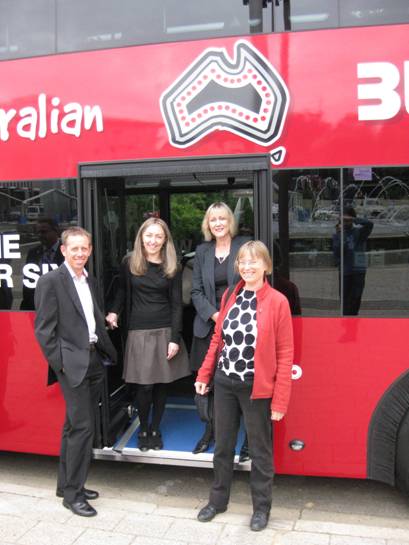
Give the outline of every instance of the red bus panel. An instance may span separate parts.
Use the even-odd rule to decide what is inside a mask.
[[[407,25],[390,27],[369,27],[209,40],[134,47],[1,62],[0,69],[2,84],[0,95],[0,178],[4,180],[76,177],[78,162],[144,159],[149,158],[243,154],[279,151],[276,161],[283,167],[309,167],[406,164],[409,143],[408,118],[408,70]],[[213,129],[178,146],[171,144],[160,102],[179,85],[179,98],[185,99],[174,103],[174,116],[187,132],[201,124],[207,115],[215,121]],[[271,72],[276,83],[288,92],[273,142],[258,137],[278,99],[268,88]],[[216,62],[207,80],[193,79],[210,57]],[[208,89],[193,101],[195,82]],[[245,49],[253,51],[247,58],[254,71],[247,75]],[[249,92],[257,115],[245,108]],[[217,101],[215,113],[204,111],[212,99]],[[247,125],[247,135],[233,123],[232,118]],[[243,77],[250,77],[245,87]]]

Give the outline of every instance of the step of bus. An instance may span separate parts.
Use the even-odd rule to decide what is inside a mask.
[[[205,425],[200,420],[196,408],[191,399],[187,401],[178,399],[167,404],[161,425],[164,448],[158,451],[152,450],[141,452],[137,447],[139,423],[139,417],[135,418],[120,440],[111,448],[94,449],[94,459],[113,459],[117,461],[127,461],[143,463],[200,467],[212,467],[213,459],[213,447],[207,452],[199,454],[192,454],[192,450],[203,434]],[[240,428],[236,449],[235,470],[250,470],[250,462],[238,463],[239,451],[244,438],[244,429]]]

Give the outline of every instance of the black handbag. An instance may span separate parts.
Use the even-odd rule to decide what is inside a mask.
[[[214,399],[213,392],[211,391],[207,394],[203,395],[195,393],[194,399],[199,416],[201,421],[208,423],[212,422],[213,418],[213,413]]]

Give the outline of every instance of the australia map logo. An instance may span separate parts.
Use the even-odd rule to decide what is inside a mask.
[[[228,131],[264,147],[271,146],[281,137],[288,110],[290,97],[287,87],[280,75],[265,57],[249,41],[239,40],[235,45],[233,59],[224,48],[209,48],[202,53],[161,96],[160,103],[170,142],[175,147],[186,148],[196,143],[214,131]],[[272,163],[279,164],[283,162],[286,149],[281,146],[270,151]]]

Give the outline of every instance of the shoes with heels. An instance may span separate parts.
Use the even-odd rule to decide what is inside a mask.
[[[150,439],[149,435],[147,431],[140,431],[138,434],[138,448],[143,452],[145,452],[149,450],[150,446]]]
[[[193,454],[197,454],[202,453],[208,451],[213,441],[212,437],[209,439],[205,438],[207,437],[202,437],[198,442],[192,452]]]
[[[161,432],[157,430],[152,430],[150,434],[150,448],[154,450],[159,450],[163,449],[163,442],[161,434]]]

